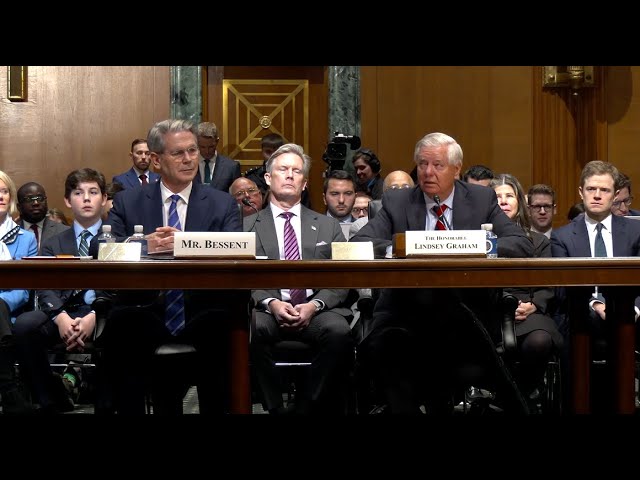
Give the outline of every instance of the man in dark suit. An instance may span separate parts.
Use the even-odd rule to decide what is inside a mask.
[[[38,290],[40,310],[23,313],[18,317],[14,326],[14,333],[18,350],[21,375],[31,392],[34,399],[46,413],[54,413],[73,409],[73,404],[67,395],[59,378],[53,375],[47,355],[47,349],[63,340],[67,347],[67,352],[82,352],[86,341],[93,333],[96,321],[96,314],[92,307],[96,294],[93,290]],[[42,255],[51,256],[62,254],[78,256],[87,254],[91,239],[97,235],[102,223],[101,211],[106,202],[105,179],[101,173],[89,168],[84,168],[70,173],[65,180],[65,203],[73,212],[75,219],[72,227],[45,241],[42,246]]]
[[[219,138],[217,128],[215,124],[211,122],[203,122],[199,124],[197,129],[198,147],[200,151],[200,157],[197,165],[198,171],[193,182],[198,183],[210,184],[214,188],[228,193],[230,187],[234,180],[240,177],[240,163],[228,157],[219,154],[216,149],[219,142]]]
[[[38,242],[38,253],[40,253],[42,245],[50,238],[70,228],[69,226],[50,220],[47,216],[48,208],[46,192],[42,186],[35,182],[27,182],[18,189],[17,196],[17,204],[20,215],[20,226],[26,230],[33,231]]]
[[[626,216],[630,215],[635,216],[640,216],[640,211],[629,208],[633,200],[631,185],[631,179],[625,174],[619,171],[619,176],[616,187],[617,193],[616,197],[613,202],[611,210],[614,215]]]
[[[160,175],[149,170],[150,162],[149,152],[146,139],[134,139],[132,142],[130,156],[134,165],[126,172],[113,177],[112,183],[117,183],[121,185],[125,188],[130,188],[137,187],[151,183],[155,183],[160,180]]]
[[[434,412],[441,408],[448,409],[451,387],[448,383],[452,375],[450,369],[462,355],[493,360],[493,345],[486,341],[481,329],[469,327],[476,323],[474,316],[493,333],[497,330],[493,325],[492,297],[485,289],[423,289],[383,289],[376,304],[370,333],[361,347],[379,381],[392,413],[418,413],[423,394],[427,396],[427,410]],[[479,229],[482,223],[491,223],[498,238],[498,254],[502,257],[530,257],[533,253],[533,245],[521,229],[506,216],[498,206],[495,193],[490,189],[456,180],[462,165],[462,149],[454,139],[442,133],[433,133],[425,136],[415,145],[414,160],[417,165],[418,185],[411,189],[388,190],[384,193],[382,209],[351,239],[357,241],[373,241],[377,255],[382,255],[391,245],[392,234],[415,230],[435,230],[438,222],[453,229]],[[419,379],[424,380],[422,369],[427,369],[430,389],[422,394],[418,394]],[[446,205],[445,213],[436,214],[434,208],[439,204]]]
[[[267,409],[273,414],[284,413],[281,380],[272,355],[272,346],[280,340],[293,339],[309,344],[313,351],[309,390],[310,403],[299,409],[297,413],[346,413],[346,384],[354,346],[347,317],[352,312],[343,306],[348,290],[320,289],[282,289],[278,290],[258,290],[251,292],[255,307],[255,328],[252,333],[251,348],[252,360]],[[256,232],[256,253],[274,259],[288,260],[305,259],[331,259],[331,242],[345,240],[340,225],[335,219],[314,212],[301,205],[301,195],[307,181],[311,161],[298,144],[284,144],[267,161],[265,178],[271,190],[270,204],[258,213],[244,219],[245,230]]]
[[[229,389],[223,378],[228,368],[228,332],[226,320],[232,315],[246,315],[249,293],[241,291],[212,291],[204,290],[184,291],[184,322],[175,328],[168,323],[165,315],[168,310],[166,302],[176,291],[171,289],[159,296],[154,293],[130,295],[117,294],[114,308],[108,320],[105,343],[117,376],[116,393],[117,407],[121,413],[144,413],[144,383],[140,381],[140,373],[152,372],[151,387],[155,414],[182,414],[182,399],[188,386],[183,377],[192,372],[182,371],[167,372],[152,368],[153,355],[158,346],[165,343],[192,343],[197,350],[196,379],[201,413],[223,413],[226,407],[224,400]],[[193,181],[197,168],[198,152],[196,127],[186,120],[166,120],[153,125],[147,137],[151,160],[156,170],[161,172],[161,181],[138,189],[127,189],[116,196],[108,220],[116,237],[123,238],[132,235],[136,224],[142,225],[148,239],[149,252],[173,250],[174,231],[242,232],[240,214],[236,202],[230,195]],[[130,361],[133,355],[139,367],[131,368]]]

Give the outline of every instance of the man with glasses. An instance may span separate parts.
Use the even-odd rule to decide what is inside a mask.
[[[625,173],[620,172],[616,187],[618,192],[612,206],[611,211],[614,215],[623,216],[640,216],[640,211],[629,208],[634,198],[631,193],[631,180]]]
[[[229,191],[231,195],[235,198],[238,205],[242,207],[242,216],[245,217],[257,212],[263,208],[263,196],[261,191],[253,181],[244,177],[240,177],[233,182]],[[242,203],[245,198],[249,201],[246,203]]]
[[[41,245],[48,239],[70,228],[70,227],[51,220],[47,217],[48,207],[45,189],[39,184],[35,182],[27,182],[18,189],[17,196],[18,203],[17,204],[20,215],[20,226],[26,230],[32,231],[35,235],[38,243],[38,255],[40,252]]]
[[[553,188],[545,184],[537,184],[530,187],[527,197],[528,201],[529,214],[531,222],[531,230],[543,234],[550,240],[551,236],[553,217],[557,212],[555,198],[555,192]]]

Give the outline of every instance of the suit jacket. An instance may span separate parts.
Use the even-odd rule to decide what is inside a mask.
[[[48,314],[50,318],[54,317],[63,309],[72,316],[83,316],[91,311],[91,305],[86,304],[84,298],[85,290],[38,290],[37,292],[39,305],[41,310]],[[70,227],[61,233],[49,239],[41,245],[42,256],[53,256],[61,254],[73,255],[75,256],[79,255],[77,245],[74,229]],[[91,243],[95,243],[95,236]]]
[[[48,218],[45,218],[41,232],[39,232],[40,238],[40,249],[38,253],[40,252],[43,244],[50,238],[70,228],[69,226],[52,220]],[[25,221],[21,220],[19,225],[23,228],[25,228],[24,222]]]
[[[216,161],[215,166],[210,185],[214,188],[221,191],[228,192],[233,181],[241,176],[240,171],[240,163],[228,157],[218,154]],[[194,179],[194,183],[202,183],[201,173],[198,167],[198,173]]]
[[[533,244],[518,225],[511,221],[498,206],[497,199],[492,189],[456,180],[453,202],[453,213],[452,230],[479,230],[482,223],[492,223],[494,232],[498,237],[498,253],[500,257],[531,257],[533,253]],[[352,241],[373,241],[377,254],[383,256],[386,248],[391,242],[393,234],[426,229],[426,205],[423,193],[418,185],[412,189],[404,189],[386,190],[382,200],[382,209],[353,237]]]
[[[37,243],[34,234],[21,228],[12,240],[8,240],[7,247],[12,259],[19,260],[23,257],[37,255]],[[29,291],[25,289],[9,289],[5,290],[0,290],[0,299],[6,302],[10,312],[12,322],[14,322],[19,310],[27,304],[29,297]]]
[[[127,188],[140,187],[141,183],[137,173],[132,166],[128,171],[119,175],[114,176],[111,183],[118,183]],[[157,183],[160,179],[160,175],[149,170],[148,173],[148,183]]]
[[[331,243],[335,241],[344,242],[345,238],[339,223],[336,219],[322,215],[301,205],[301,235],[302,259],[331,259]],[[245,231],[256,231],[256,255],[266,255],[269,259],[276,260],[280,259],[278,242],[271,208],[269,206],[255,214],[244,218],[244,225]],[[348,296],[348,289],[321,289],[315,290],[311,298],[321,300],[325,303],[325,307],[346,317],[352,314],[351,310],[342,306]],[[268,298],[281,298],[281,290],[256,290],[252,292],[252,297],[258,308],[261,308],[261,302]]]
[[[145,234],[153,233],[157,227],[163,226],[163,209],[160,182],[156,182],[137,189],[128,189],[115,196],[113,207],[110,211],[107,223],[112,225],[112,233],[119,239],[125,238],[132,235],[136,224],[143,225],[143,230]],[[186,225],[182,226],[184,231],[201,232],[211,231],[238,232],[242,231],[241,217],[236,201],[230,194],[210,188],[206,185],[193,182],[187,210]]]

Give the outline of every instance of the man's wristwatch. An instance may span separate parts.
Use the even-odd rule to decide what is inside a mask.
[[[316,313],[317,313],[323,310],[325,306],[324,302],[323,302],[319,300],[315,299],[311,302],[314,303],[316,307]]]

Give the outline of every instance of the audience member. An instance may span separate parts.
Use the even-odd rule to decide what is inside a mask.
[[[67,230],[69,227],[51,220],[47,216],[48,208],[46,192],[40,184],[33,182],[27,182],[18,189],[17,196],[17,207],[20,213],[20,227],[33,232],[38,243],[38,253],[41,249],[41,246],[45,241],[63,231]]]
[[[18,314],[28,305],[29,295],[28,289],[0,289],[0,396],[4,414],[20,414],[28,412],[28,405],[18,387],[15,372],[15,365],[16,357],[14,336],[12,334],[12,325],[15,321]],[[37,254],[37,241],[33,233],[22,228],[13,221],[12,217],[17,211],[16,199],[17,195],[14,181],[4,172],[0,170],[0,243],[1,251],[0,260],[17,260],[27,256],[33,256]]]
[[[194,182],[199,183],[209,184],[214,188],[228,193],[230,187],[234,180],[240,177],[240,163],[217,152],[217,146],[219,142],[218,130],[215,124],[211,122],[201,122],[197,128],[197,142],[200,153],[198,165],[198,172],[195,177]]]
[[[297,413],[346,413],[346,384],[354,348],[348,321],[351,311],[343,306],[347,296],[347,290],[322,289],[318,290],[285,288],[280,290],[254,290],[252,296],[255,306],[255,329],[252,333],[251,346],[251,357],[265,406],[271,414],[288,413],[283,406],[282,387],[279,369],[273,363],[272,346],[280,340],[295,339],[309,344],[314,351],[309,382],[308,403],[296,404]],[[331,259],[331,242],[346,240],[336,219],[318,214],[301,205],[301,196],[309,174],[311,160],[297,144],[284,144],[267,161],[265,177],[271,191],[270,204],[256,215],[244,218],[245,229],[256,232],[257,255],[268,255],[271,260],[320,259]]]
[[[557,213],[554,189],[548,185],[544,184],[537,184],[530,187],[527,195],[529,212],[531,221],[531,230],[543,234],[550,239],[552,229],[553,217]]]
[[[581,214],[585,211],[584,205],[582,202],[578,202],[571,207],[570,208],[567,214],[567,220],[572,221]]]
[[[331,217],[335,218],[341,224],[351,224],[354,220],[352,213],[356,198],[355,187],[355,183],[351,175],[347,172],[343,170],[331,170],[328,174],[324,181],[323,190],[323,200],[327,208],[326,214]]]
[[[102,219],[105,223],[107,221],[109,212],[113,206],[113,201],[116,194],[117,193],[126,189],[119,183],[111,183],[107,184],[106,191],[107,197],[107,201],[104,208],[102,210]]]
[[[356,219],[364,218],[368,217],[368,209],[369,203],[372,199],[368,195],[361,193],[357,193],[356,196],[354,205],[352,211],[352,216]]]
[[[47,216],[48,219],[66,226],[70,226],[69,221],[66,216],[64,212],[60,209],[55,207],[48,209]]]
[[[490,182],[494,177],[494,172],[489,168],[483,165],[478,164],[470,167],[465,171],[462,177],[463,181],[468,183],[477,184],[485,186],[489,186]]]
[[[453,370],[459,361],[468,357],[480,363],[495,366],[495,345],[488,340],[483,325],[496,335],[500,332],[495,324],[495,312],[491,309],[494,292],[483,289],[390,289],[382,289],[374,310],[372,327],[357,352],[374,372],[392,413],[419,413],[422,398],[426,397],[427,411],[433,413],[441,411],[450,412]],[[393,235],[411,230],[434,230],[442,216],[453,229],[479,229],[482,223],[491,223],[498,238],[498,254],[502,257],[530,257],[533,253],[533,244],[523,231],[504,214],[498,205],[495,193],[488,188],[455,180],[462,166],[462,149],[454,139],[442,133],[430,133],[417,142],[414,154],[418,175],[418,186],[411,189],[388,190],[384,193],[382,210],[352,239],[356,241],[372,241],[378,255],[390,247]],[[513,386],[500,384],[495,388],[503,393],[507,406],[509,399],[523,405]],[[441,203],[440,211],[436,213],[436,195]],[[427,387],[425,392],[420,392],[420,386]]]
[[[120,413],[141,414],[145,412],[145,386],[150,384],[154,413],[168,415],[181,414],[184,396],[190,381],[173,363],[153,362],[155,348],[166,343],[191,343],[197,351],[193,374],[197,385],[200,414],[223,413],[228,409],[228,349],[229,319],[247,315],[248,292],[221,290],[167,290],[161,295],[152,295],[146,305],[137,299],[117,292],[104,334],[105,349],[118,376],[114,378],[116,407]],[[191,122],[184,120],[165,120],[154,124],[147,137],[151,160],[155,169],[162,174],[159,182],[144,189],[127,190],[116,195],[108,220],[116,237],[123,238],[133,234],[135,225],[142,225],[148,240],[150,253],[173,250],[175,231],[215,232],[241,232],[241,217],[237,204],[230,194],[194,181],[198,159],[198,130]],[[136,369],[130,367],[131,352],[136,352]],[[217,136],[205,131],[210,140]]]
[[[634,198],[631,193],[631,179],[625,174],[620,172],[616,187],[617,193],[616,197],[613,202],[611,211],[614,215],[625,216],[631,215],[636,216],[640,216],[640,211],[629,208]]]
[[[230,194],[235,198],[237,203],[241,206],[243,218],[244,217],[251,215],[262,209],[263,205],[262,193],[255,183],[250,179],[243,177],[238,177],[232,184],[230,188]],[[248,205],[242,201],[246,199],[249,205]]]
[[[129,154],[133,164],[129,170],[121,174],[114,176],[112,180],[112,184],[119,184],[124,188],[131,188],[157,182],[160,176],[149,169],[150,163],[149,151],[146,139],[139,138],[133,140],[131,146],[131,150]]]
[[[381,167],[380,161],[373,151],[365,148],[361,148],[354,153],[352,161],[354,166],[357,178],[356,187],[357,191],[365,193],[374,200],[381,199],[383,192],[383,180],[380,175]]]
[[[389,189],[410,188],[414,187],[415,184],[410,175],[405,172],[401,170],[397,170],[389,173],[385,178],[383,184],[383,192]]]
[[[14,329],[19,355],[21,375],[30,391],[34,400],[39,404],[44,413],[54,413],[72,410],[75,406],[67,393],[60,377],[54,375],[47,357],[47,349],[63,340],[68,352],[83,352],[86,340],[94,333],[96,314],[92,307],[97,293],[93,290],[82,290],[37,290],[40,310],[21,314],[17,319]],[[65,181],[65,203],[73,212],[75,219],[72,227],[46,240],[42,246],[42,255],[53,256],[62,254],[78,256],[87,255],[92,238],[98,234],[102,223],[101,211],[106,202],[105,177],[100,173],[88,167],[70,172]]]
[[[536,389],[542,388],[545,370],[554,353],[559,352],[563,344],[563,339],[551,315],[554,301],[554,292],[552,288],[520,288],[504,288],[505,291],[515,296],[519,301],[515,314],[518,355],[520,362],[518,368],[518,382],[523,393],[528,397],[535,393]],[[493,178],[489,186],[495,190],[499,205],[508,217],[521,227],[527,236],[531,236],[534,246],[533,258],[542,258],[551,257],[551,247],[549,239],[531,228],[524,192],[517,178],[508,174],[502,174]]]

